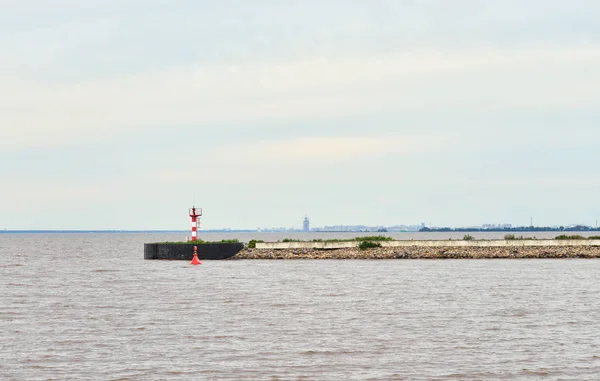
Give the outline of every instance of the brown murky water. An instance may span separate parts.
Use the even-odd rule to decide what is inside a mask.
[[[600,380],[600,260],[320,261],[206,261],[197,268],[180,261],[143,261],[143,242],[180,238],[165,234],[123,234],[0,235],[0,380],[176,380],[181,379],[244,380]]]

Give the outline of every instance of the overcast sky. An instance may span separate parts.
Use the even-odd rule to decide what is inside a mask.
[[[299,227],[306,213],[314,226],[338,224],[426,224],[454,226],[499,223],[546,225],[580,223],[594,225],[600,214],[600,2],[593,0],[344,0],[178,0],[0,0],[0,229],[188,229],[187,209],[194,203],[204,208],[203,228]]]

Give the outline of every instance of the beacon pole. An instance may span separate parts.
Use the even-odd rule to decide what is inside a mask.
[[[191,241],[196,243],[197,239],[197,231],[200,225],[200,218],[202,214],[202,209],[194,206],[189,211],[189,215],[191,218],[192,228],[192,232]],[[191,262],[192,265],[200,265],[201,263],[197,255],[197,246],[193,246],[193,258]]]
[[[202,209],[193,207],[189,210],[189,216],[191,217],[192,227],[192,232],[191,241],[197,241],[197,230],[200,224],[200,220],[199,217],[202,216]]]

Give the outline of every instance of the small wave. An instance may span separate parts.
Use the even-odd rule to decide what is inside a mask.
[[[273,303],[268,305],[270,307],[277,308],[290,307],[297,306],[297,304],[289,303]]]
[[[17,312],[7,311],[9,312],[4,312],[0,313],[0,320],[13,320],[22,316],[23,314],[24,313]]]
[[[542,368],[543,369],[535,370],[522,369],[522,373],[525,374],[529,375],[546,376],[550,375],[550,371],[546,369]]]
[[[310,350],[302,352],[301,351],[301,355],[319,355],[332,356],[341,355],[354,354],[357,352],[353,351],[325,351]]]
[[[45,365],[35,364],[36,365],[32,365],[28,366],[28,368],[38,370],[51,370],[55,368],[53,366],[49,366]]]
[[[478,372],[474,373],[454,373],[446,375],[443,376],[443,379],[456,379],[460,380],[471,379],[488,379],[492,378],[497,377],[497,375],[493,373],[487,372]]]
[[[81,339],[64,339],[66,340],[62,340],[56,341],[56,344],[78,344],[85,343],[88,341]]]

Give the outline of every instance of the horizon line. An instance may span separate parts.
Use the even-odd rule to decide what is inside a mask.
[[[462,232],[468,231],[477,232],[539,232],[539,229],[545,229],[545,231],[561,231],[570,230],[574,227],[581,227],[588,231],[595,231],[599,229],[598,227],[583,225],[568,225],[564,226],[520,226],[508,228],[489,228],[489,229],[478,227],[435,227],[431,228],[425,227],[426,230],[402,231],[348,230],[320,230],[326,227],[317,227],[307,231],[300,229],[291,228],[287,230],[278,230],[278,228],[252,229],[228,229],[230,228],[198,230],[198,234],[205,233],[217,232],[221,233],[228,232],[232,233],[241,232],[268,233],[302,232],[311,233],[398,233],[404,233],[453,232],[451,231]],[[190,230],[158,229],[54,229],[1,229],[0,234],[29,233],[190,233]]]

